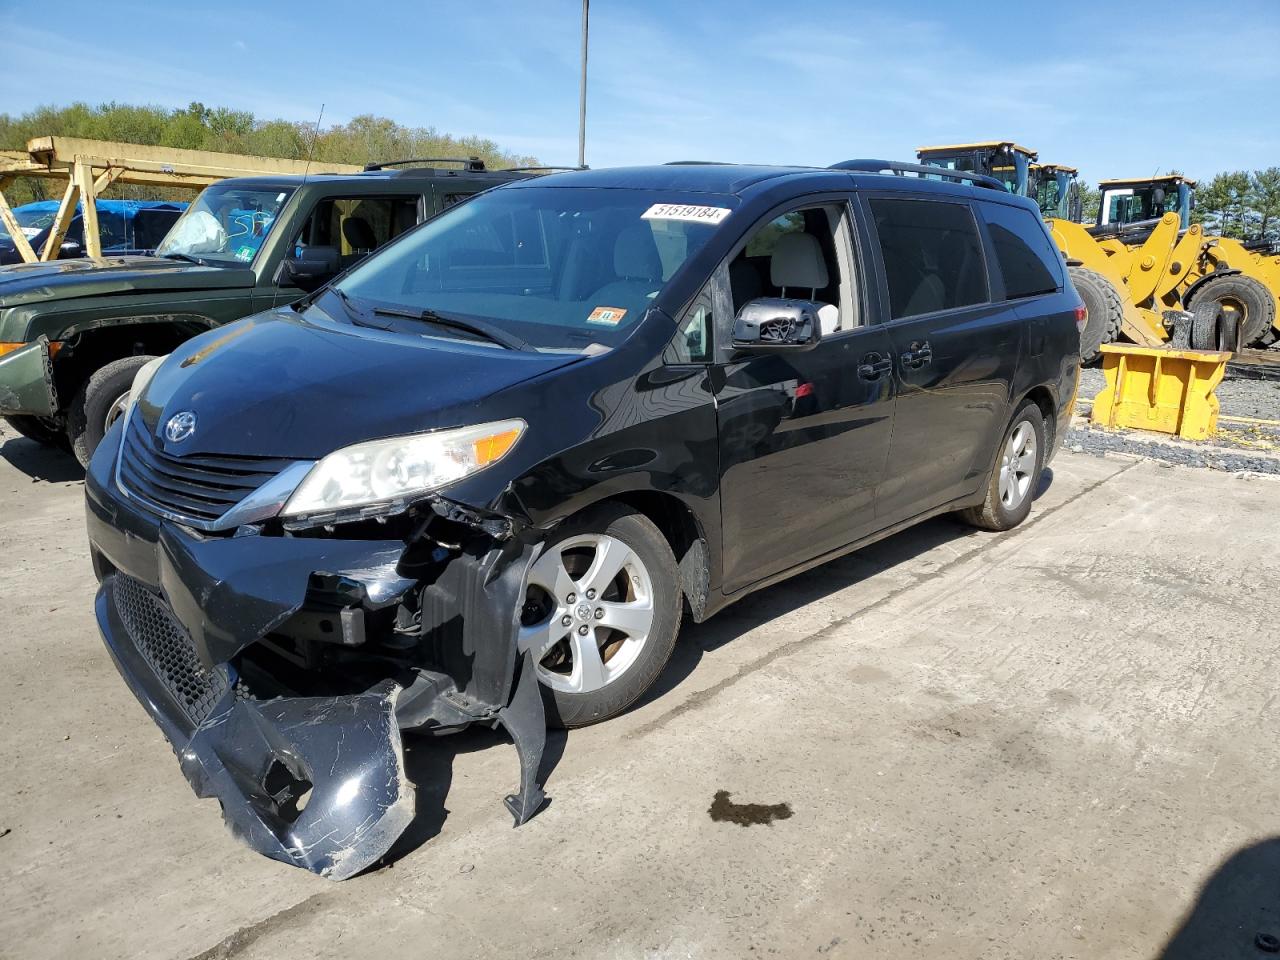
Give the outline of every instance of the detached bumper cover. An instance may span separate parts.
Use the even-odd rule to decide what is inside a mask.
[[[173,745],[183,771],[198,796],[220,799],[225,820],[234,834],[265,855],[334,879],[348,878],[381,858],[414,817],[413,787],[404,776],[400,733],[394,711],[401,687],[389,681],[361,694],[341,697],[279,699],[263,702],[238,698],[235,671],[227,664],[203,670],[176,622],[165,620],[162,601],[139,596],[146,590],[120,573],[106,577],[96,599],[99,628],[122,676]]]
[[[503,725],[511,734],[519,755],[522,782],[504,801],[519,825],[533,815],[546,799],[536,778],[545,741],[545,717],[532,663],[516,656],[518,619],[527,571],[540,547],[479,536],[426,589],[430,597],[424,623],[453,625],[455,633],[442,635],[443,661],[388,681],[354,695],[253,700],[232,666],[241,650],[284,624],[305,602],[308,583],[316,576],[338,577],[361,586],[367,604],[378,607],[425,585],[396,572],[405,543],[259,536],[205,538],[141,512],[112,492],[108,458],[94,458],[86,482],[89,536],[102,582],[95,602],[99,629],[121,675],[173,745],[183,771],[198,796],[218,799],[230,830],[262,854],[336,880],[349,877],[381,859],[414,818],[414,790],[404,773],[400,730],[434,726]]]

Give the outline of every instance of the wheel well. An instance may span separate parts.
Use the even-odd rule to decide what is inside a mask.
[[[1055,435],[1057,424],[1056,412],[1053,397],[1049,390],[1043,386],[1037,386],[1028,392],[1023,399],[1035,402],[1042,412],[1046,435],[1045,437],[1047,449],[1052,450],[1056,438]]]
[[[622,503],[641,513],[657,526],[670,546],[679,568],[682,588],[695,620],[700,621],[703,617],[710,579],[709,559],[705,537],[693,512],[675,496],[646,490],[615,495],[607,501]]]
[[[67,338],[53,365],[56,389],[63,409],[68,408],[75,394],[94,372],[106,364],[130,355],[165,355],[183,342],[209,328],[193,319],[189,321],[145,323],[116,323],[84,331]]]

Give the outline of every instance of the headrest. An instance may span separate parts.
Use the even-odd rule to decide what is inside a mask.
[[[614,254],[614,271],[617,278],[650,281],[661,280],[663,271],[660,257],[649,226],[644,222],[628,226],[619,233],[615,243]]]
[[[815,236],[805,233],[787,233],[779,237],[770,261],[771,282],[775,287],[822,289],[828,285],[828,275],[820,243]]]
[[[349,246],[354,250],[372,250],[378,245],[373,229],[367,221],[359,217],[349,217],[342,221],[342,233]]]

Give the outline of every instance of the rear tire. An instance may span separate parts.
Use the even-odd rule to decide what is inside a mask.
[[[519,641],[521,652],[532,649],[550,725],[571,728],[604,721],[626,710],[652,686],[669,660],[680,628],[683,600],[676,561],[664,536],[648,518],[620,504],[607,504],[563,523],[530,571]]]
[[[1109,279],[1099,273],[1081,266],[1070,266],[1069,273],[1073,284],[1083,300],[1086,311],[1086,326],[1081,335],[1081,363],[1090,363],[1097,358],[1101,345],[1113,342],[1119,337],[1123,315],[1123,300]]]
[[[1240,346],[1251,346],[1261,341],[1268,332],[1273,330],[1276,317],[1276,303],[1274,295],[1265,285],[1251,277],[1239,274],[1231,274],[1206,280],[1193,294],[1190,309],[1207,302],[1216,302],[1222,309],[1227,319],[1231,319],[1232,312],[1243,317]]]
[[[1043,414],[1035,401],[1027,400],[1018,408],[1005,432],[989,478],[983,503],[958,512],[964,522],[981,529],[998,532],[1012,529],[1024,521],[1029,513],[1043,472],[1045,452],[1045,430]]]
[[[154,358],[145,354],[118,359],[96,370],[76,394],[69,413],[67,435],[74,454],[81,465],[87,467],[92,455],[110,427],[121,413],[138,370]]]

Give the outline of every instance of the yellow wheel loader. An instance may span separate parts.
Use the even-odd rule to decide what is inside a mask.
[[[1011,193],[1036,198],[1053,237],[1068,264],[1070,275],[1087,308],[1088,318],[1081,345],[1082,360],[1094,360],[1101,346],[1122,336],[1141,346],[1159,346],[1169,341],[1172,318],[1166,323],[1165,313],[1181,308],[1175,293],[1168,299],[1156,296],[1157,287],[1174,287],[1166,277],[1187,271],[1186,249],[1198,246],[1199,226],[1185,246],[1179,238],[1180,222],[1176,214],[1163,215],[1157,220],[1114,227],[1086,228],[1076,221],[1081,211],[1075,169],[1063,165],[1039,164],[1037,152],[1011,141],[984,142],[919,148],[916,155],[922,164],[986,174],[1000,179]],[[1146,234],[1137,247],[1123,242],[1124,233],[1138,230]]]
[[[1167,301],[1176,299],[1192,314],[1207,315],[1219,310],[1225,324],[1238,327],[1238,346],[1269,345],[1280,338],[1280,319],[1277,315],[1277,302],[1280,298],[1280,257],[1265,251],[1254,251],[1237,239],[1196,234],[1195,251],[1182,250],[1186,268],[1160,278],[1154,295]],[[1100,182],[1101,200],[1096,229],[1124,229],[1157,216],[1177,215],[1186,238],[1199,228],[1189,222],[1194,203],[1195,182],[1179,175]],[[1192,342],[1195,347],[1213,349],[1213,344]],[[1118,235],[1132,243],[1135,236],[1131,233]]]

